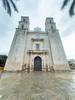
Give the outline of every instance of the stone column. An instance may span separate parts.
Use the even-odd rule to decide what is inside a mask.
[[[46,72],[48,72],[48,67],[47,58],[47,54],[45,52],[46,64]]]
[[[30,72],[30,59],[31,53],[29,51],[29,57],[28,64],[27,71]]]

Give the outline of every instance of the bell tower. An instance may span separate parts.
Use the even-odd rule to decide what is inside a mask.
[[[21,19],[21,21],[19,21],[19,24],[18,28],[20,29],[29,31],[29,17],[26,17],[22,16]]]
[[[54,21],[52,17],[47,17],[45,23],[45,31],[47,32],[51,31],[49,32],[55,32],[56,30],[56,23],[55,25]]]
[[[51,60],[51,69],[54,70],[65,70],[69,69],[67,61],[64,50],[61,40],[60,35],[57,29],[56,30],[56,25],[52,17],[47,17],[45,23],[45,30],[48,35],[48,37],[49,49],[50,53],[49,54],[51,55],[49,55],[51,59],[50,62]]]
[[[53,58],[52,45],[51,41],[52,43],[51,38],[51,37],[54,31],[55,32],[56,31],[56,27],[54,21],[52,17],[47,17],[45,23],[45,31],[48,35],[48,39],[49,47],[49,55],[50,59],[51,63],[50,61],[51,65],[50,63],[50,68],[53,72],[54,70],[54,62]]]
[[[15,70],[13,71],[18,70],[22,70],[22,66],[24,65],[24,61],[26,53],[27,41],[27,34],[29,31],[29,17],[25,16],[22,16],[21,18],[21,22],[20,20],[19,23],[18,28],[16,28],[16,31],[12,42],[8,57],[5,67],[5,70],[10,70],[8,71],[13,70]]]

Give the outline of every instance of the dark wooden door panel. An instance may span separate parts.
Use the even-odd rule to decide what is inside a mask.
[[[34,63],[34,71],[42,71],[42,61],[41,57],[37,56],[36,58],[35,56]]]

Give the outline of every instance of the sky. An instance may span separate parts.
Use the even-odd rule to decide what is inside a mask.
[[[30,20],[30,29],[32,30],[36,27],[41,27],[42,31],[45,30],[45,21],[46,17],[53,17],[56,24],[57,28],[59,31],[63,45],[67,58],[68,59],[75,59],[75,45],[74,47],[75,39],[75,16],[71,18],[68,13],[69,7],[71,5],[69,5],[63,10],[61,10],[61,5],[62,7],[63,0],[19,0],[16,2],[15,2],[19,11],[19,13],[17,13],[12,10],[12,14],[11,17],[6,13],[2,5],[2,4],[1,0],[0,1],[0,54],[8,54],[12,41],[13,37],[15,33],[15,31],[18,26],[18,22],[20,21],[22,15],[23,16],[29,16]]]

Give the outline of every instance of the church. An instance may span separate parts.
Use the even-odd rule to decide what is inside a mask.
[[[16,31],[12,42],[8,56],[8,58],[6,62],[5,69],[5,70],[10,71],[24,71],[22,70],[30,72],[31,71],[42,71],[46,72],[51,71],[65,71],[70,70],[66,57],[62,43],[59,33],[56,27],[56,25],[52,17],[47,17],[45,21],[45,31],[41,31],[41,28],[34,28],[34,31],[30,31],[29,25],[30,25],[29,17],[27,16],[22,16],[20,21],[19,22],[18,28],[16,28]]]

